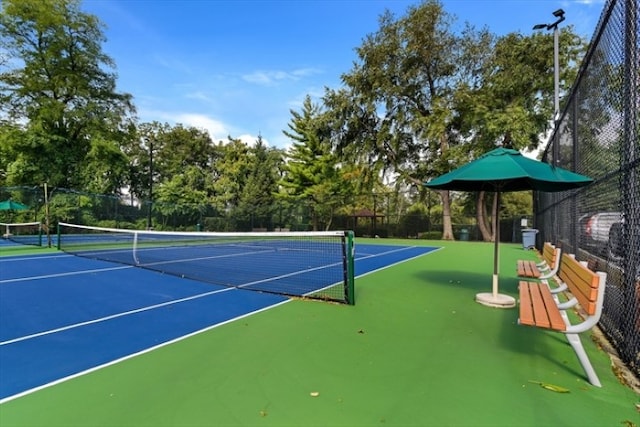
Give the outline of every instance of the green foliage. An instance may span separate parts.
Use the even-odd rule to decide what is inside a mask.
[[[313,229],[317,230],[322,223],[329,227],[333,215],[338,207],[344,204],[345,197],[349,196],[351,192],[351,186],[344,173],[354,172],[348,168],[342,169],[328,139],[328,130],[323,121],[323,117],[319,106],[312,104],[311,99],[307,96],[304,102],[302,112],[291,111],[293,118],[289,125],[290,131],[285,131],[285,135],[292,139],[293,143],[287,154],[288,160],[283,169],[285,174],[280,182],[282,190],[279,194],[280,198],[291,200],[306,201],[311,210],[312,224]]]
[[[255,146],[251,151],[251,155],[249,167],[249,174],[245,184],[240,193],[236,217],[244,221],[246,228],[270,228],[275,204],[275,195],[278,189],[279,171],[282,161],[282,154],[279,150],[270,149],[265,146],[260,135]]]
[[[533,215],[533,203],[532,192],[528,191],[524,191],[518,192],[503,193],[501,196],[501,205],[500,218],[509,218]]]
[[[422,232],[418,234],[418,239],[435,240],[441,240],[442,236],[442,232],[440,231],[430,231],[428,232]]]
[[[553,113],[553,44],[549,36],[537,33],[527,36],[517,33],[511,33],[488,42],[487,47],[489,54],[484,57],[473,74],[473,86],[467,83],[459,85],[456,89],[454,108],[459,112],[458,118],[461,129],[476,156],[492,149],[498,144],[515,149],[535,149],[539,144],[541,135],[547,128]],[[564,29],[564,55],[562,59],[564,63],[572,64],[576,62],[582,51],[583,42],[571,33],[570,29]],[[563,69],[563,77],[575,74],[576,67],[567,65]]]
[[[48,182],[53,186],[72,188],[100,187],[115,192],[121,184],[121,180],[105,168],[95,165],[96,161],[107,164],[111,161],[118,160],[114,168],[124,167],[123,158],[114,159],[112,154],[119,149],[119,143],[124,137],[134,109],[130,102],[132,96],[115,92],[115,74],[107,70],[114,65],[112,60],[102,52],[101,44],[104,40],[102,25],[96,17],[81,11],[77,0],[4,0],[0,16],[0,49],[5,52],[12,67],[0,73],[0,97],[3,112],[13,123],[24,123],[5,143],[3,151],[10,155],[4,162],[8,182],[15,184]],[[104,149],[96,150],[92,144],[97,138]],[[91,182],[87,184],[87,170],[91,171]],[[95,157],[105,153],[105,158]]]
[[[221,141],[217,147],[220,153],[212,170],[213,174],[212,191],[213,189],[212,202],[219,210],[225,210],[229,207],[233,207],[238,205],[241,191],[249,174],[250,166],[250,147],[236,139],[231,139],[224,145]]]

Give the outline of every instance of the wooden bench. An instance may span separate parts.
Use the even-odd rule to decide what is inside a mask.
[[[601,384],[595,372],[580,340],[579,334],[587,331],[597,324],[601,316],[606,282],[606,273],[589,270],[585,263],[577,261],[573,255],[563,254],[558,274],[560,285],[552,290],[546,281],[535,282],[525,281],[520,281],[519,285],[520,307],[519,324],[538,327],[564,333],[575,352],[591,384],[600,388]],[[573,325],[570,321],[566,311],[579,305],[584,312],[582,321]],[[568,300],[561,303],[558,295],[562,292],[566,292]]]
[[[548,279],[557,274],[560,265],[561,255],[561,249],[552,245],[551,243],[547,242],[543,245],[542,259],[539,263],[534,260],[517,260],[517,272],[518,276],[522,277],[544,279]]]

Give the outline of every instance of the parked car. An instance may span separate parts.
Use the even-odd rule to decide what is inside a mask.
[[[623,215],[619,212],[600,212],[587,217],[583,217],[580,222],[583,229],[583,239],[581,242],[587,249],[597,255],[602,255],[606,256],[613,255],[619,258],[621,255],[621,239],[623,220]]]
[[[607,243],[607,255],[609,259],[616,262],[620,261],[623,256],[623,248],[622,241],[624,222],[622,218],[621,221],[612,224],[609,230],[609,237]]]

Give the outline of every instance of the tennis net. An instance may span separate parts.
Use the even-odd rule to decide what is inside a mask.
[[[42,226],[40,222],[28,222],[24,223],[0,223],[0,230],[2,230],[2,238],[18,243],[28,245],[42,246]]]
[[[58,223],[58,248],[62,251],[84,257],[126,264],[213,284],[263,292],[333,301],[354,305],[353,233],[349,231],[309,232],[250,232],[238,233],[216,232],[175,232],[131,230],[85,226],[66,223]]]

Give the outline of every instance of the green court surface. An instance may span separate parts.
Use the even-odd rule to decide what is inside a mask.
[[[441,250],[356,279],[356,306],[298,300],[253,315],[0,405],[0,426],[583,426],[640,426],[640,396],[617,380],[608,357],[585,333],[582,340],[604,387],[596,388],[588,384],[578,360],[563,335],[517,325],[517,309],[494,309],[475,303],[476,292],[490,292],[493,255],[493,244],[470,242],[414,242],[445,247]],[[517,296],[516,259],[536,257],[519,245],[501,245],[501,292]],[[539,386],[540,382],[569,389],[569,393],[559,393]],[[376,244],[394,242],[377,239]]]

